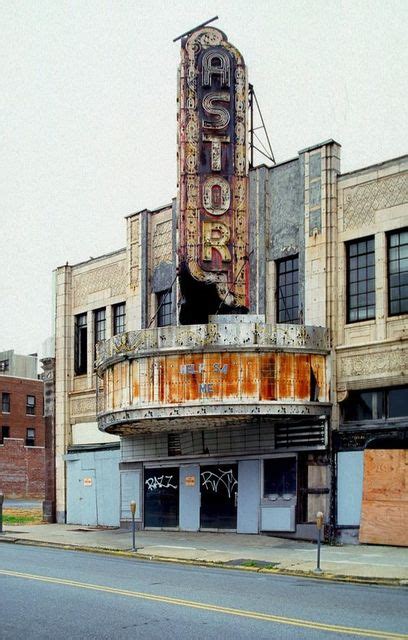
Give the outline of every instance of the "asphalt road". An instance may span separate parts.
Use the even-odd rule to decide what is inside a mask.
[[[359,638],[407,638],[408,589],[339,583],[299,578],[144,561],[57,549],[0,544],[0,639],[5,640],[20,638],[81,639],[123,639],[164,640],[168,638],[234,640],[246,638],[266,639]]]

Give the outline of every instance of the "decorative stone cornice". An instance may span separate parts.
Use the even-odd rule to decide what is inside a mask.
[[[126,332],[97,344],[96,366],[99,374],[111,364],[124,356],[128,358],[144,357],[149,354],[197,352],[210,351],[214,349],[256,351],[260,346],[265,350],[304,351],[310,353],[328,353],[330,347],[329,332],[327,328],[298,325],[270,325],[259,322],[247,322],[243,323],[211,323],[203,325],[181,326],[173,326]]]

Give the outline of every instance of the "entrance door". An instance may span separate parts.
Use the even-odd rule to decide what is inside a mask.
[[[144,526],[161,528],[168,527],[179,527],[179,468],[175,467],[173,468],[155,468],[145,469],[144,480]]]
[[[83,469],[81,473],[80,482],[81,492],[80,490],[81,510],[82,514],[81,523],[88,525],[97,525],[96,483],[96,476],[95,469]]]
[[[232,464],[230,465],[223,465],[201,466],[200,471],[201,505],[200,516],[200,528],[228,529],[236,529],[237,525],[238,472],[238,464]]]

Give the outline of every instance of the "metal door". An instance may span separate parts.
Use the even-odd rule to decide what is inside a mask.
[[[98,524],[97,514],[96,491],[96,478],[95,469],[82,469],[79,480],[80,490],[80,494],[81,524],[94,526]]]
[[[176,467],[172,468],[153,468],[145,469],[144,480],[144,526],[161,528],[168,527],[178,527],[179,523],[179,468]]]
[[[201,504],[200,517],[200,528],[228,529],[236,529],[237,525],[238,474],[238,464],[223,465],[201,466],[200,471]]]

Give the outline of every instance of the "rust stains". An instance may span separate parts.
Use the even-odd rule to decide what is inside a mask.
[[[260,400],[276,400],[276,354],[272,353],[260,355]]]
[[[258,397],[259,377],[259,358],[257,354],[240,354],[241,364],[241,397],[247,399],[255,399]]]
[[[277,379],[278,393],[278,399],[294,399],[294,354],[290,353],[282,353],[278,355]]]
[[[295,362],[294,381],[295,388],[294,391],[295,400],[303,400],[305,401],[310,400],[310,388],[311,384],[310,367],[310,356],[308,355],[296,354]]]
[[[189,354],[152,356],[136,359],[131,362],[117,363],[105,371],[104,389],[106,410],[122,408],[130,404],[134,405],[206,403],[228,401],[297,401],[306,402],[311,400],[326,401],[328,396],[326,378],[325,357],[320,355],[308,355],[297,353],[274,353],[211,352]]]
[[[131,364],[131,382],[132,386],[131,403],[136,404],[139,402],[140,398],[139,370],[139,364],[138,360],[134,360]]]
[[[321,402],[328,401],[329,397],[329,393],[326,380],[326,364],[325,357],[320,355],[310,355],[311,365],[311,369],[315,378],[316,382],[316,399]]]

